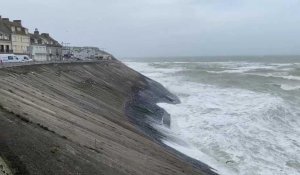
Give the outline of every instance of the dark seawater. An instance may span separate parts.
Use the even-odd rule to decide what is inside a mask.
[[[171,114],[171,129],[159,125],[153,126],[165,135],[169,136],[162,141],[166,144],[189,156],[207,164],[215,169],[221,174],[242,174],[247,175],[260,174],[265,175],[300,174],[300,56],[269,56],[267,57],[204,57],[198,58],[194,57],[170,58],[144,58],[127,60],[126,64],[145,75],[159,82],[180,98],[181,103],[176,105],[163,103],[157,104]],[[184,144],[176,141],[175,137],[184,140]]]

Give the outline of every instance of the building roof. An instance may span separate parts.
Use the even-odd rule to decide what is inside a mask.
[[[57,47],[62,47],[62,46],[59,42],[54,39],[47,33],[43,33],[42,32],[41,37],[47,40],[48,44],[46,45],[50,46]]]
[[[40,35],[34,34],[30,34],[30,41],[32,45],[45,45],[47,44],[43,43],[43,41]]]
[[[10,34],[11,32],[9,28],[1,21],[3,20],[0,20],[0,32],[4,33],[5,34]]]
[[[10,20],[7,18],[2,18],[0,15],[0,31],[7,34],[13,34],[28,35],[27,30],[28,32],[28,29],[22,26],[21,21],[21,20],[8,21]],[[16,28],[15,31],[12,31],[12,27],[15,27]],[[17,29],[19,26],[21,29],[19,32]]]
[[[60,45],[58,41],[57,41],[51,37],[50,36],[49,34],[45,33],[40,34],[38,30],[39,29],[35,29],[35,30],[34,34],[30,34],[31,45],[32,44],[41,45],[45,45],[55,47],[62,47],[62,45]]]

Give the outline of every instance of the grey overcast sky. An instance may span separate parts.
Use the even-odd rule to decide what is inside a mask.
[[[36,27],[42,32],[49,33],[60,42],[66,42],[80,46],[96,46],[105,49],[118,57],[137,57],[148,56],[152,57],[165,56],[180,56],[253,55],[300,54],[300,0],[104,0],[0,0],[0,15],[14,19],[22,19],[24,25],[32,32]]]

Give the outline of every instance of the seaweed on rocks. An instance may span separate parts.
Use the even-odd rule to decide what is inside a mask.
[[[157,105],[157,103],[162,102],[176,104],[181,102],[176,96],[172,94],[167,90],[160,84],[142,75],[142,79],[146,82],[146,86],[142,87],[138,86],[134,86],[132,89],[132,97],[126,105],[126,111],[130,121],[136,125],[144,134],[157,141],[161,140],[165,136],[157,131],[153,126],[153,124],[163,125],[170,128],[170,115],[162,108]]]

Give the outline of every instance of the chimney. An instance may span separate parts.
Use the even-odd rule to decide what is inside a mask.
[[[37,28],[36,28],[34,32],[34,35],[39,35],[39,32]]]
[[[9,21],[9,18],[2,18],[3,21]]]
[[[13,22],[17,23],[21,25],[22,25],[22,21],[20,20],[13,20]]]

